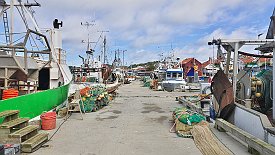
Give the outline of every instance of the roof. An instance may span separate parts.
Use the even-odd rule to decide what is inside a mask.
[[[202,63],[202,68],[204,68],[210,64],[212,63],[212,58],[208,58],[210,59]],[[214,63],[217,64],[218,64],[222,61],[219,59],[214,59]]]
[[[247,64],[253,62],[255,59],[253,57],[247,56],[245,57],[240,59],[240,61],[241,61],[245,64]]]
[[[195,64],[197,64],[197,65],[202,63],[195,58],[187,58],[183,60],[182,59],[181,64],[184,65],[188,63],[193,60],[195,60]]]
[[[187,58],[183,60],[182,60],[181,64],[186,64],[192,60],[193,59],[195,58]]]
[[[210,64],[211,64],[211,60],[210,59],[208,60],[207,61],[202,63],[202,67],[204,68]]]
[[[257,61],[260,63],[265,62],[270,62],[271,59],[269,58],[261,58]]]

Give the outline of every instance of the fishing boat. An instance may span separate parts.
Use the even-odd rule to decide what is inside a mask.
[[[1,16],[3,16],[4,30],[1,40],[0,51],[0,95],[2,100],[0,100],[0,112],[7,110],[20,110],[20,117],[24,117],[33,118],[46,111],[52,110],[63,103],[67,100],[69,88],[72,77],[69,68],[66,63],[66,51],[62,49],[62,33],[60,28],[64,25],[56,19],[55,19],[53,23],[54,28],[41,30],[36,22],[34,14],[33,7],[40,6],[40,4],[35,1],[33,3],[20,1],[11,0],[9,4],[3,0],[0,1],[1,11]],[[22,24],[25,28],[25,32],[20,32],[14,28],[23,28],[14,24]],[[15,17],[21,17],[21,21],[14,21]]]
[[[75,90],[79,89],[83,89],[86,87],[97,87],[106,88],[107,92],[110,93],[115,91],[118,87],[119,83],[121,80],[121,74],[120,68],[114,68],[107,64],[106,47],[107,40],[105,35],[104,38],[102,33],[106,31],[102,31],[100,37],[99,35],[98,42],[102,37],[103,39],[103,48],[101,53],[97,58],[94,56],[96,51],[95,52],[96,46],[92,48],[89,44],[94,42],[90,42],[90,34],[88,33],[87,37],[88,35],[87,41],[81,41],[85,43],[87,43],[86,58],[80,55],[79,56],[82,60],[82,64],[79,66],[70,66],[71,72],[73,75],[73,82],[72,86],[70,90],[70,94],[75,92]],[[91,24],[87,22],[84,25],[82,22],[82,25],[89,27]]]
[[[161,81],[161,85],[162,89],[168,91],[168,92],[175,91],[182,91],[185,89],[186,83],[185,79],[184,78],[184,73],[183,69],[180,64],[180,57],[176,58],[176,61],[174,61],[174,55],[166,57],[162,63],[163,65],[159,65],[159,73],[157,74],[162,81]],[[165,77],[163,77],[163,76],[165,72]]]
[[[185,88],[186,84],[186,82],[183,77],[183,70],[182,68],[178,68],[176,69],[167,69],[166,72],[166,80],[164,81],[162,81],[162,86],[164,89],[165,90],[170,92],[172,91],[179,90],[183,90]]]
[[[261,59],[267,60],[273,58],[273,65],[274,65],[275,61],[274,27],[275,23],[275,9],[274,9],[267,34],[265,39],[214,39],[207,44],[212,45],[216,45],[218,50],[222,48],[226,51],[227,59],[224,72],[223,70],[218,71],[212,80],[211,89],[216,100],[213,100],[214,106],[217,116],[223,119],[240,129],[244,132],[256,137],[261,145],[266,145],[270,144],[275,146],[275,127],[274,123],[275,117],[275,102],[274,98],[275,94],[274,88],[275,74],[275,70],[274,66],[268,66],[266,64],[262,65],[263,69],[258,70],[257,68],[253,69],[253,66],[258,67],[254,64],[260,64]],[[245,56],[253,58],[253,62],[244,67],[239,64],[239,60]],[[244,47],[254,47],[259,54],[255,54],[255,52],[243,52]],[[233,67],[233,71],[230,73],[230,61],[232,61]],[[234,59],[230,59],[232,53]],[[260,152],[260,148],[256,150]],[[234,136],[238,135],[233,133]],[[273,152],[268,154],[274,154]]]

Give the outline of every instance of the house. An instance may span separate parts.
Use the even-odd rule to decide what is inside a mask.
[[[184,77],[190,76],[194,76],[195,71],[198,71],[198,75],[201,76],[202,76],[202,66],[201,61],[200,63],[197,59],[193,58],[187,58],[182,61],[181,62],[181,67],[183,68],[184,72]]]
[[[262,67],[266,66],[270,66],[271,62],[272,64],[272,59],[270,58],[260,58],[258,61],[258,66]]]
[[[239,60],[239,67],[240,69],[244,69],[245,68],[249,65],[251,66],[252,63],[254,67],[254,64],[255,58],[250,56],[242,56]]]
[[[132,69],[135,75],[140,76],[150,76],[150,74],[151,72],[146,70],[146,67],[142,66],[137,66],[139,67],[133,68]]]
[[[202,63],[202,67],[203,75],[208,76],[212,76],[217,73],[217,72],[219,69],[219,67],[221,60],[217,59],[214,60],[214,64],[212,63],[212,59],[210,56],[209,59],[207,61]]]

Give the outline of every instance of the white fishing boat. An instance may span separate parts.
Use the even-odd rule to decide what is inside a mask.
[[[171,91],[180,90],[180,91],[185,89],[186,83],[186,82],[183,77],[183,70],[182,68],[179,68],[175,69],[167,69],[166,72],[166,80],[164,81],[162,81],[162,86],[164,90],[171,92]]]

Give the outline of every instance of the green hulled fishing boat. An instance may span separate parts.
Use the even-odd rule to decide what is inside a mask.
[[[48,111],[58,106],[67,100],[69,88],[72,77],[69,68],[66,63],[66,52],[62,48],[62,42],[61,31],[62,23],[55,19],[53,23],[54,28],[50,29],[41,30],[35,20],[32,7],[39,6],[41,5],[36,2],[33,3],[14,0],[10,1],[10,4],[3,0],[0,1],[2,20],[4,24],[3,34],[0,39],[5,43],[0,45],[0,104],[0,112],[7,110],[19,110],[21,117],[33,118],[39,115],[45,111]],[[23,24],[24,25],[26,32],[17,31],[14,29],[19,27],[14,24],[21,24],[21,29]],[[15,17],[21,17],[22,21],[14,21]]]

